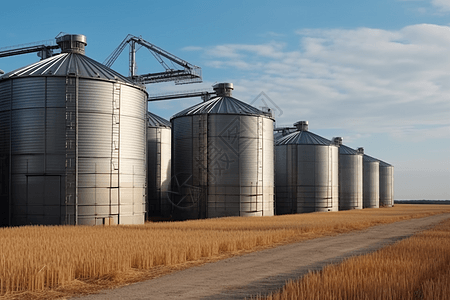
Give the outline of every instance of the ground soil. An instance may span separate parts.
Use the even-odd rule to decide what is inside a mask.
[[[313,270],[319,270],[331,263],[337,263],[350,257],[369,253],[431,227],[446,219],[450,218],[450,214],[441,214],[429,217],[404,221],[372,227],[368,229],[335,236],[315,239],[256,252],[190,268],[154,279],[115,289],[102,291],[100,293],[71,299],[75,300],[126,299],[126,300],[149,299],[241,299],[259,294],[265,295],[282,287],[287,280],[297,278]]]

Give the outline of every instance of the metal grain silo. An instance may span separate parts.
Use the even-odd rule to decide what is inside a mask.
[[[171,124],[169,121],[149,112],[147,114],[147,183],[147,212],[149,217],[158,216],[169,216],[171,206],[167,199],[167,191],[169,190],[169,186],[171,170]]]
[[[342,145],[342,139],[336,137],[334,142],[340,145],[339,150],[339,210],[363,209],[363,149],[359,148],[355,150],[344,145]]]
[[[276,142],[275,150],[276,156],[276,210],[277,214],[282,214],[299,213],[321,211],[337,211],[339,194],[338,187],[338,147],[329,140],[308,131],[308,121],[300,121],[295,124],[297,131],[286,136]]]
[[[270,216],[274,214],[274,193],[273,118],[262,111],[231,97],[232,84],[222,83],[214,86],[217,97],[182,111],[171,118],[172,128],[172,190],[170,196],[173,207],[174,217],[178,219],[189,219],[234,216]]]
[[[394,206],[394,167],[391,165],[383,161],[380,161],[379,164],[379,205],[385,207],[390,207]]]
[[[62,53],[9,73],[0,77],[0,138],[1,142],[0,155],[7,165],[8,181],[8,202],[9,212],[8,223],[12,225],[33,224],[136,224],[144,222],[145,210],[146,149],[145,144],[147,95],[143,86],[136,86],[132,81],[84,55],[86,40],[84,35],[67,35],[57,38]]]
[[[367,155],[363,155],[363,208],[379,208],[379,190],[380,192],[379,185],[380,181],[379,180],[379,161]]]

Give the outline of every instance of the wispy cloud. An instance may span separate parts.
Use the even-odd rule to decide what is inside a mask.
[[[445,12],[450,12],[450,0],[432,0],[431,3],[433,6],[437,7],[440,11]]]
[[[450,27],[425,24],[404,27],[397,31],[363,28],[351,30],[336,29],[330,30],[301,30],[297,32],[300,42],[298,49],[287,51],[285,44],[272,42],[268,44],[246,45],[238,44],[218,45],[203,50],[210,65],[219,68],[226,68],[230,70],[249,71],[247,76],[237,78],[235,82],[236,92],[244,100],[250,101],[263,90],[285,112],[279,121],[284,124],[292,123],[300,119],[309,119],[322,128],[336,128],[348,130],[349,134],[388,133],[394,137],[408,139],[418,135],[428,138],[444,137],[448,132],[450,124],[450,73],[450,57],[447,52],[450,47]],[[423,126],[434,126],[433,135],[426,135]]]
[[[426,14],[447,14],[450,10],[450,0],[398,0],[396,1],[405,2],[414,2],[419,3],[420,6],[416,7],[416,10],[421,13]],[[427,7],[429,3],[432,7]]]
[[[205,49],[205,53],[211,57],[230,58],[235,59],[244,58],[250,55],[257,55],[262,57],[266,57],[279,58],[282,53],[280,51],[284,45],[279,43],[271,42],[271,43],[259,45],[230,44],[223,45],[219,45]]]
[[[281,33],[270,31],[264,33],[259,35],[259,36],[269,38],[274,38],[285,37],[286,35],[287,34]]]

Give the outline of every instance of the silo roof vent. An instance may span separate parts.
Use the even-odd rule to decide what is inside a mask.
[[[299,131],[308,131],[308,121],[299,121],[293,124],[297,129]]]
[[[234,89],[233,84],[234,83],[218,83],[213,86],[214,91],[216,92],[217,96],[222,97],[231,97],[232,95],[232,90]]]
[[[86,40],[86,36],[79,34],[68,34],[56,38],[56,43],[60,46],[62,54],[63,53],[72,53],[85,54],[85,47],[87,44]]]
[[[337,137],[333,138],[333,141],[335,145],[340,146],[343,144],[343,138],[341,137]]]
[[[363,147],[359,147],[358,149],[357,147],[357,152],[360,154],[364,154],[364,148]]]
[[[190,115],[213,114],[228,114],[254,116],[263,116],[269,118],[273,120],[273,117],[268,113],[258,109],[250,105],[230,96],[223,96],[222,92],[226,93],[227,89],[230,94],[232,89],[233,89],[233,85],[230,83],[220,83],[214,86],[215,90],[218,91],[218,95],[211,99],[198,104],[188,108],[172,116],[171,119],[172,120],[176,118]]]

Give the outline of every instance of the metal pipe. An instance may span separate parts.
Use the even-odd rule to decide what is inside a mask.
[[[131,78],[133,78],[135,77],[136,69],[136,59],[135,61],[136,51],[135,42],[136,41],[132,40],[130,42],[130,74]]]

